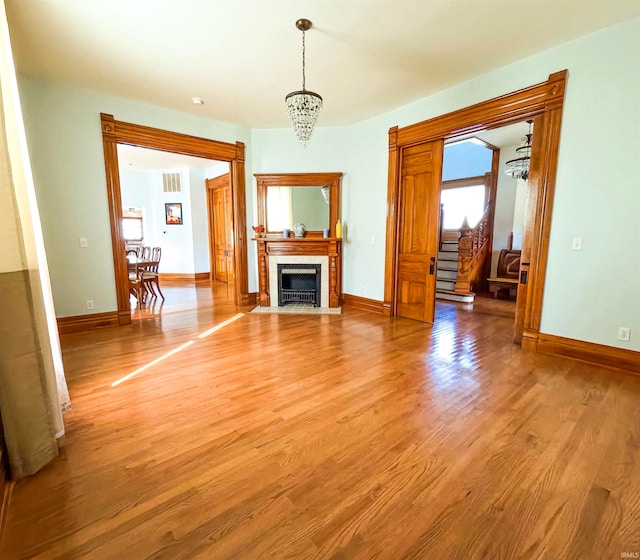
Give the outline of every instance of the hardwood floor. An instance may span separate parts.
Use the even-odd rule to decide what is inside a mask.
[[[66,416],[67,432],[59,459],[38,475],[15,484],[0,558],[181,559],[333,558],[354,559],[522,559],[620,558],[622,553],[640,553],[640,379],[566,360],[524,353],[512,343],[513,302],[478,299],[473,312],[449,303],[437,303],[435,326],[351,310],[341,315],[255,315],[212,297],[207,285],[192,290],[162,285],[167,300],[161,310],[142,310],[131,326],[65,335],[61,341],[74,409]],[[112,383],[190,341],[190,345],[112,388]],[[245,314],[204,338],[198,336],[240,312]]]

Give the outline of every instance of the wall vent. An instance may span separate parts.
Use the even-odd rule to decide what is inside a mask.
[[[168,193],[173,193],[182,192],[181,185],[181,172],[176,172],[174,173],[162,173],[163,185],[163,192]]]

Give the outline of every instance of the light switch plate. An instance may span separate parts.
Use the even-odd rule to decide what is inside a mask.
[[[572,250],[575,251],[580,251],[582,250],[582,246],[583,238],[579,237],[574,237],[572,240]]]
[[[88,246],[88,239],[83,237],[79,238],[79,243],[81,248],[87,248]]]

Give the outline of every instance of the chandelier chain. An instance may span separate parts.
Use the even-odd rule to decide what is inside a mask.
[[[302,90],[306,92],[306,63],[305,61],[306,57],[305,55],[306,51],[305,36],[305,32],[303,29],[302,34]]]

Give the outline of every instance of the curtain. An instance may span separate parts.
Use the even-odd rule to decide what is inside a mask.
[[[65,379],[42,233],[31,172],[11,50],[4,2],[0,2],[0,207],[3,216],[0,222],[0,297],[3,303],[0,318],[0,411],[12,477],[17,479],[36,472],[58,455],[58,438],[65,434],[62,413],[71,407]]]

